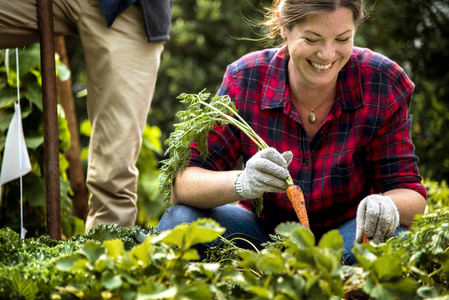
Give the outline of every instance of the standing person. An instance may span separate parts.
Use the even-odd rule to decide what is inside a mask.
[[[271,148],[260,151],[250,139],[231,125],[214,128],[208,140],[209,157],[203,160],[194,146],[188,169],[177,175],[172,192],[172,205],[160,220],[158,230],[166,230],[184,222],[190,222],[203,217],[214,219],[227,229],[223,236],[229,239],[238,236],[258,246],[266,241],[279,223],[298,219],[285,193],[287,186],[285,180],[290,173],[296,184],[303,188],[311,229],[317,239],[330,229],[338,229],[343,237],[345,247],[343,259],[346,264],[357,262],[351,250],[355,241],[362,242],[363,231],[377,244],[411,225],[414,215],[424,212],[426,193],[421,181],[410,133],[412,119],[408,112],[415,86],[398,65],[386,57],[367,49],[355,47],[353,41],[357,27],[364,17],[363,0],[326,0],[322,1],[298,0],[276,0],[266,15],[268,38],[282,37],[283,44],[280,48],[268,49],[247,54],[227,67],[218,95],[229,95],[236,105],[237,111]],[[264,208],[259,219],[255,214],[253,200],[263,196]],[[234,170],[241,156],[245,167],[243,171]],[[198,246],[201,253],[205,247],[219,244],[218,240],[211,244]],[[237,246],[250,247],[238,240]],[[227,205],[237,201],[240,205]]]
[[[53,0],[54,31],[56,36],[63,35],[80,35],[86,61],[88,114],[92,127],[87,176],[87,186],[90,192],[89,210],[86,222],[86,231],[99,224],[118,224],[122,226],[130,226],[134,224],[137,216],[137,184],[138,172],[136,165],[141,146],[143,133],[154,92],[161,54],[164,47],[164,41],[168,40],[171,18],[171,0]],[[12,48],[31,44],[39,41],[36,0],[24,0],[18,1],[0,0],[0,48]]]

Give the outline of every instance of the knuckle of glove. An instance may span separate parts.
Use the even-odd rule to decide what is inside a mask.
[[[290,165],[293,159],[293,155],[292,151],[286,151],[282,153],[282,156],[287,164],[287,168]]]

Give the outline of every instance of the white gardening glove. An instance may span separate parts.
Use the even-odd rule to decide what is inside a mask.
[[[242,198],[251,199],[256,199],[261,197],[266,192],[272,192],[285,193],[288,186],[285,180],[289,177],[288,167],[292,160],[293,156],[292,151],[287,151],[281,154],[274,148],[268,148],[258,152],[252,157],[248,161],[244,170],[236,179],[234,185],[236,193]]]
[[[399,225],[399,213],[394,203],[390,197],[378,194],[370,195],[364,198],[360,203],[357,210],[356,221],[356,240],[358,243],[362,243],[364,233],[366,234],[367,238],[377,244],[383,243],[392,236]]]

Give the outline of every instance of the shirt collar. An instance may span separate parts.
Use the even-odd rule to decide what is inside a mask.
[[[271,60],[268,66],[266,75],[264,81],[262,92],[262,96],[261,103],[262,109],[270,109],[282,107],[284,106],[284,103],[287,97],[286,93],[287,77],[287,65],[289,56],[286,50],[286,45],[278,50]]]
[[[361,75],[360,70],[359,59],[356,53],[358,48],[355,46],[348,61],[338,75],[337,86],[337,90],[336,99],[340,102],[342,110],[354,110],[363,106],[364,106],[363,95],[361,80]]]
[[[287,89],[287,66],[289,58],[285,45],[274,55],[268,66],[266,75],[263,86],[261,103],[262,109],[270,109],[283,107],[289,95]],[[364,105],[363,98],[360,69],[358,59],[355,52],[357,49],[355,46],[348,61],[338,75],[337,86],[337,90],[336,99],[340,102],[342,110],[354,110]]]

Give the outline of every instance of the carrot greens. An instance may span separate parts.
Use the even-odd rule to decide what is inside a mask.
[[[253,141],[261,150],[269,147],[237,113],[235,105],[228,95],[212,97],[211,101],[208,101],[210,94],[203,91],[197,94],[181,94],[178,98],[183,103],[188,105],[186,110],[177,112],[179,123],[174,125],[175,129],[164,143],[168,146],[165,155],[169,154],[168,158],[162,161],[159,177],[161,193],[166,202],[171,200],[171,187],[177,174],[182,171],[187,167],[191,153],[191,142],[197,142],[198,149],[202,157],[207,158],[208,154],[207,139],[209,133],[215,125],[223,126],[229,124],[236,126]]]
[[[188,164],[191,154],[191,144],[197,141],[197,147],[202,157],[207,158],[208,154],[207,137],[214,126],[223,126],[229,124],[234,126],[241,130],[242,133],[246,135],[258,146],[260,150],[268,148],[268,145],[237,112],[235,104],[228,95],[212,97],[210,101],[208,101],[210,94],[203,91],[197,94],[181,94],[178,98],[183,103],[188,105],[186,110],[177,112],[179,123],[174,125],[175,129],[164,143],[168,146],[165,154],[170,156],[161,162],[161,166],[159,175],[160,189],[161,194],[165,201],[169,202],[171,199],[171,188],[178,173],[184,171]],[[256,212],[260,213],[262,209],[262,199],[256,199],[255,203],[256,207]],[[289,185],[293,185],[293,181],[290,176],[286,181]]]

